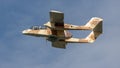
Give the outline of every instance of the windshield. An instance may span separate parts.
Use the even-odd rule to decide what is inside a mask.
[[[37,30],[41,29],[45,29],[45,27],[37,26],[33,26],[29,29]]]

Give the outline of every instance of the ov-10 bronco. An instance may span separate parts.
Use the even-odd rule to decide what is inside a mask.
[[[98,17],[95,17],[91,18],[91,19],[87,24],[80,26],[68,24],[64,24],[64,13],[60,12],[61,11],[56,11],[52,10],[51,12],[50,10],[50,21],[43,25],[46,27],[44,28],[37,26],[33,26],[32,28],[24,30],[24,31],[21,32],[25,35],[27,35],[41,37],[45,37],[46,39],[47,40],[51,42],[53,47],[60,48],[66,48],[66,44],[69,43],[93,43],[96,39],[102,32],[102,21],[104,20]],[[91,33],[85,38],[73,38],[71,33],[66,30],[91,30]]]

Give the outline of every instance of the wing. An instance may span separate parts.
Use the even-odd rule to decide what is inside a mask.
[[[61,12],[52,10],[50,13],[50,23],[54,25],[50,27],[54,27],[56,29],[53,29],[51,28],[52,35],[54,35],[58,37],[65,37],[64,30],[59,30],[56,28],[60,28],[58,27],[63,28],[64,28],[64,23],[63,18],[64,20],[64,14]]]
[[[52,29],[64,28],[64,13],[57,11],[52,10],[50,13],[50,21],[43,25],[46,26]]]
[[[52,42],[52,46],[58,48],[66,48],[66,43],[64,39],[65,36],[64,31],[65,30],[59,30],[59,28],[64,28],[64,14],[63,13],[58,11],[53,11],[53,9],[50,13],[50,20],[49,24],[51,24],[51,28],[50,26],[52,35],[54,35],[60,40]]]
[[[63,24],[64,26],[64,20],[63,22],[64,18],[64,13],[57,11],[52,10],[50,13],[50,22],[55,24]],[[60,25],[58,25],[58,26],[59,26]]]

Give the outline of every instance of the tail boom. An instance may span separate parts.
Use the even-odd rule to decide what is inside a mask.
[[[82,39],[76,38],[70,38],[65,40],[66,43],[93,43],[101,33],[99,32],[92,31],[87,37]]]
[[[89,40],[85,39],[73,38],[69,38],[71,39],[66,39],[65,42],[68,43],[88,43],[88,41]]]

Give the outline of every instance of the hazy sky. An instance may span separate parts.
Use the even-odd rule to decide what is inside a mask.
[[[0,29],[0,68],[120,68],[120,37],[120,7],[120,0],[0,0],[0,24],[1,22]],[[44,38],[34,37],[22,35],[22,30],[26,29],[34,25],[39,25],[41,26],[48,21],[49,21],[49,11],[51,10],[58,10],[64,12],[65,18],[64,16],[64,21],[67,23],[71,24],[80,25],[86,24],[92,17],[99,17],[103,18],[104,22],[103,23],[103,34],[99,36],[99,38],[92,44],[83,44],[79,43],[75,44],[69,44],[67,45],[67,49],[60,49],[51,47],[51,43],[45,40]],[[85,31],[70,31],[74,33],[74,37],[80,37],[84,36],[84,32],[87,35]]]

